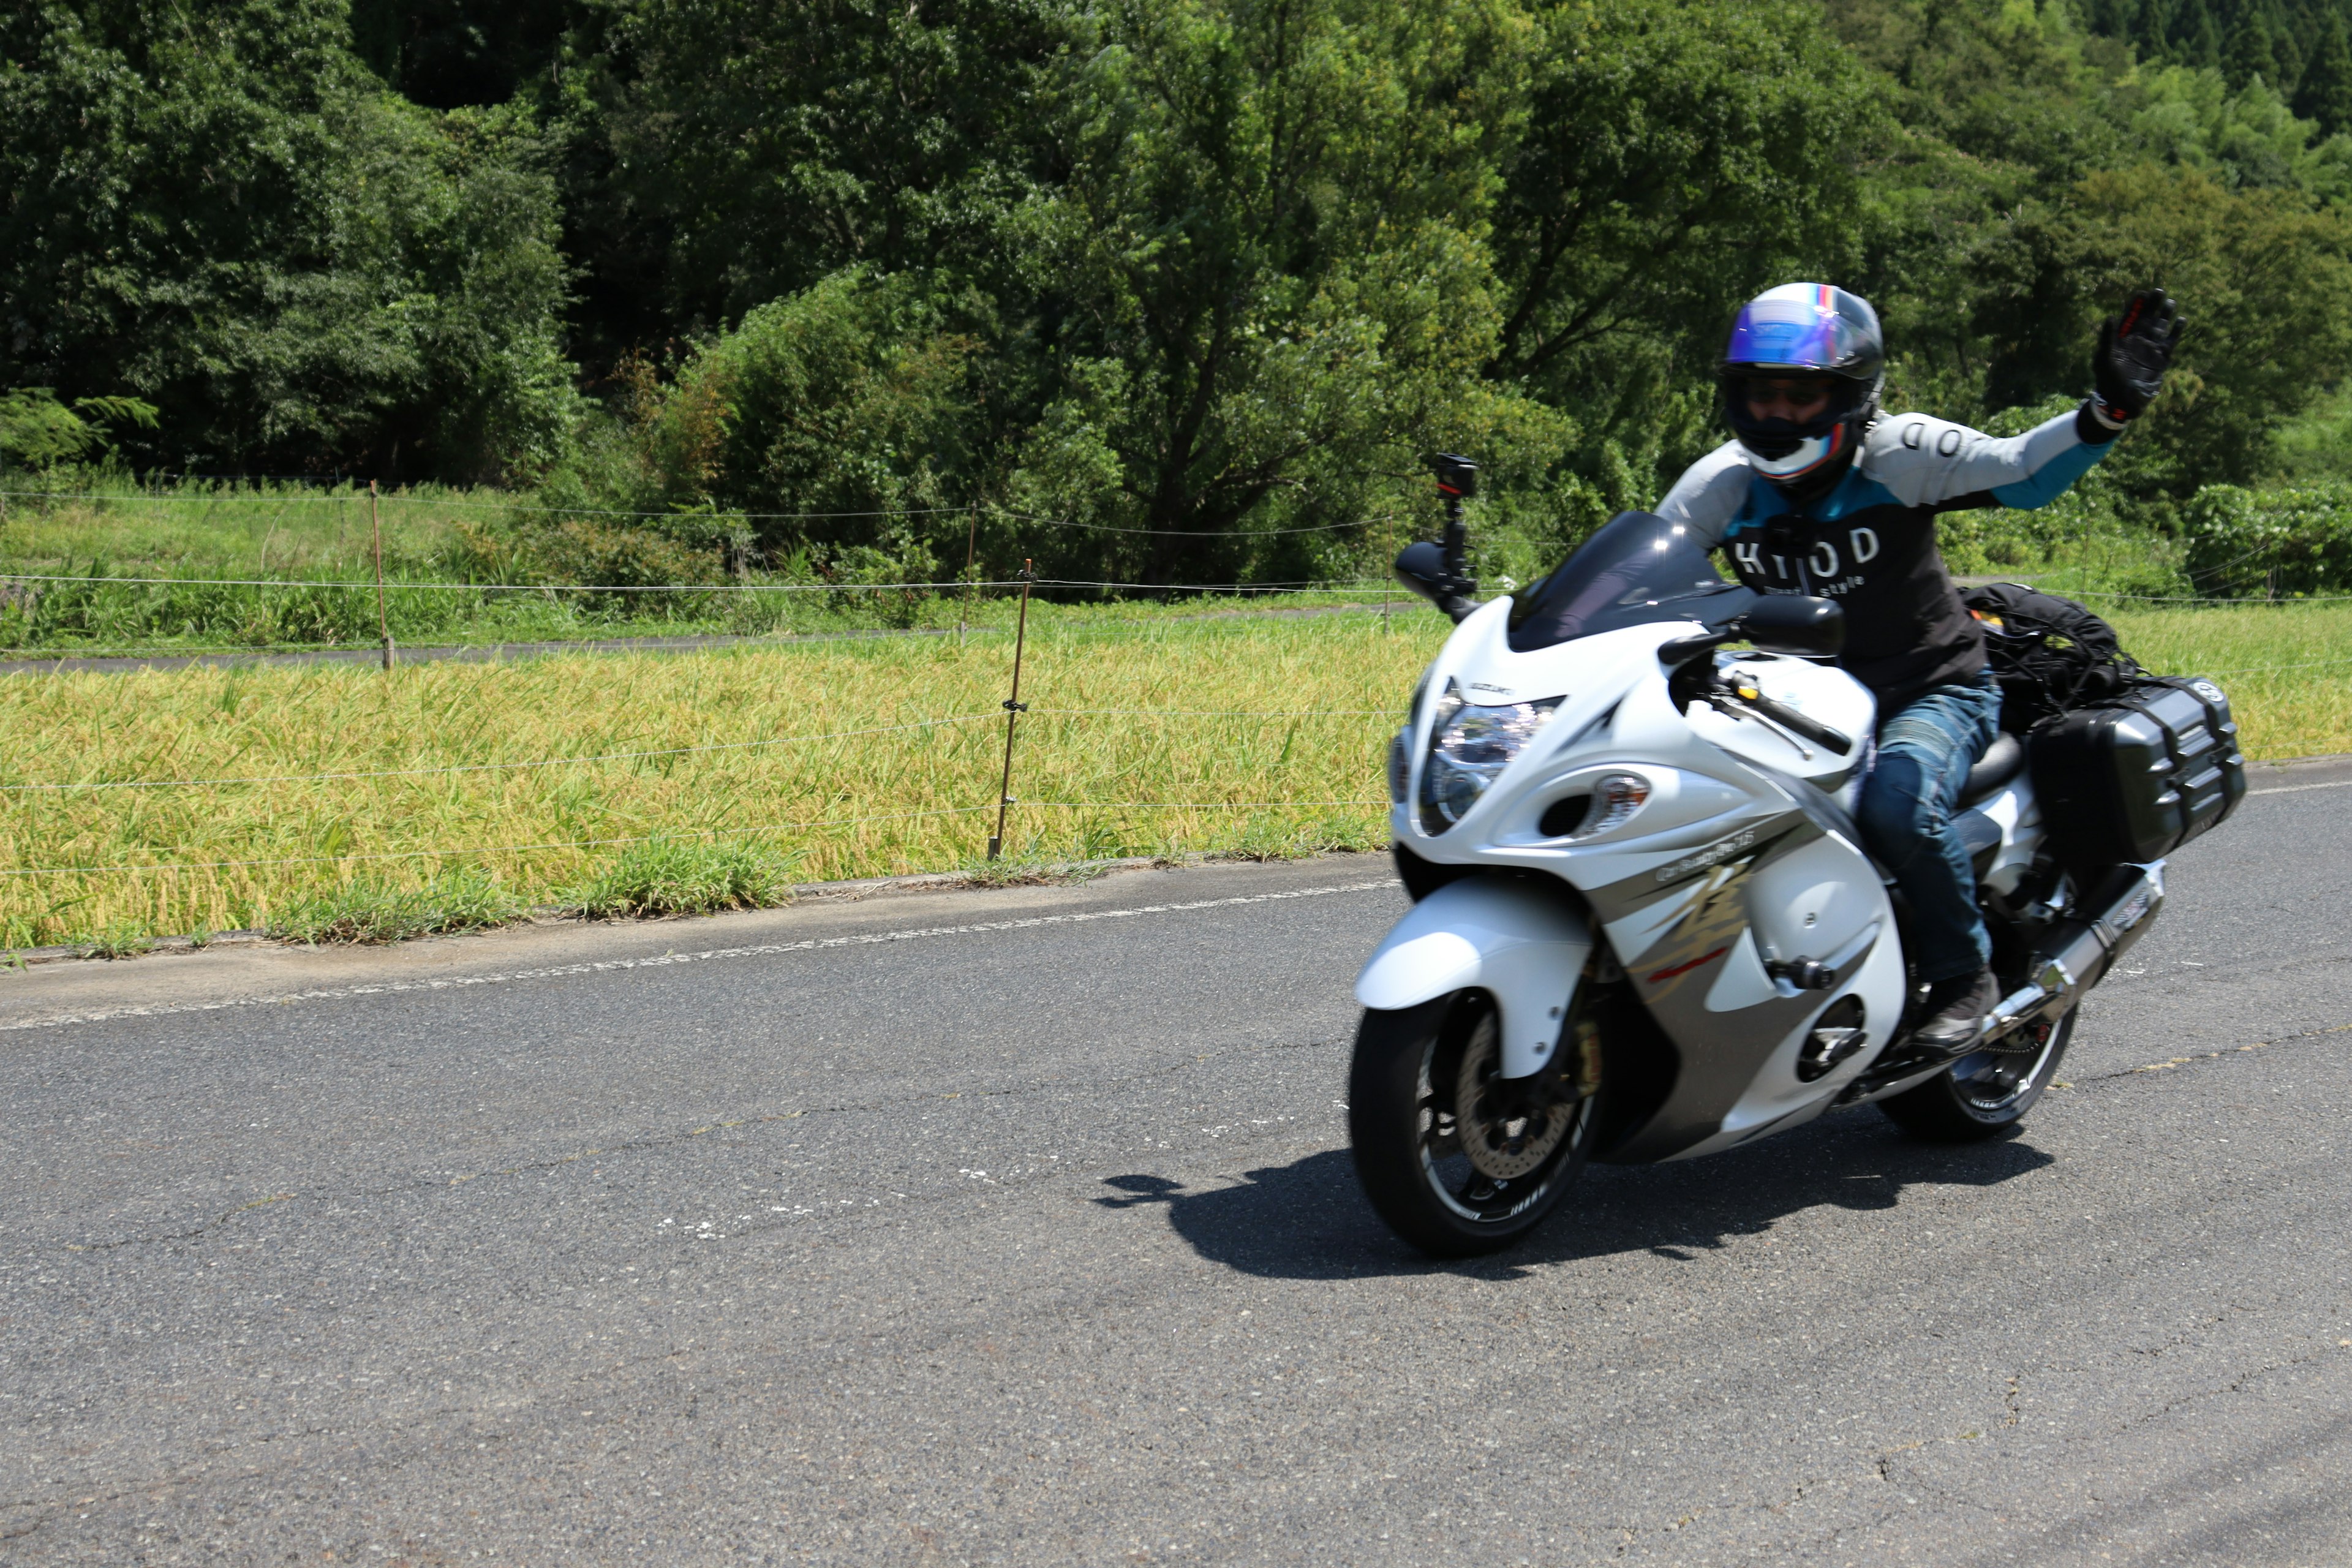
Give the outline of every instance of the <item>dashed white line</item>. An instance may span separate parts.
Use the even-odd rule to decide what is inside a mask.
[[[2248,795],[2267,795],[2352,786],[2352,778],[2315,784],[2250,790]]]
[[[0,1032],[56,1027],[131,1017],[164,1016],[245,1007],[342,999],[380,994],[451,990],[522,981],[663,967],[687,963],[782,954],[1192,911],[1387,889],[1401,885],[1395,878],[1347,884],[1200,900],[1028,917],[1003,921],[919,928],[657,955],[646,958],[576,963],[480,975],[354,985],[191,1003],[143,1005],[65,1015],[0,1024]]]

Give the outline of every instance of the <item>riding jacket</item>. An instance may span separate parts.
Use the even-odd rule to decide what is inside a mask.
[[[1931,687],[1972,679],[1988,667],[1981,629],[1966,611],[1937,546],[1935,521],[1940,513],[2002,506],[2034,510],[2058,498],[2105,455],[2108,444],[2084,437],[2113,434],[2070,412],[2012,438],[1996,438],[1960,425],[1914,413],[1882,416],[1868,427],[1852,467],[1829,492],[1798,507],[1748,465],[1743,447],[1729,441],[1689,468],[1656,509],[1658,514],[1694,531],[1707,548],[1722,548],[1742,584],[1765,593],[1824,595],[1841,601],[1847,614],[1847,641],[1839,663],[1876,694],[1885,718]]]

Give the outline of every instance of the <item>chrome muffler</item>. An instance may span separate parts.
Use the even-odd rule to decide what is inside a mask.
[[[2141,935],[2163,901],[2163,860],[2117,868],[2086,905],[2096,913],[2059,921],[2042,938],[2029,968],[2032,980],[2000,1001],[1990,1012],[1973,1048],[2000,1049],[2001,1041],[2036,1021],[2063,1016]]]

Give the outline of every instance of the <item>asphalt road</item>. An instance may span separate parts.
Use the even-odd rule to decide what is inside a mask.
[[[1959,1151],[1915,1144],[1863,1110],[1706,1162],[1593,1171],[1580,1203],[1515,1255],[1435,1268],[1388,1238],[1354,1190],[1339,1106],[1355,965],[1403,900],[1374,858],[1123,876],[1081,887],[898,898],[656,927],[544,930],[363,955],[257,951],[41,968],[0,983],[0,1560],[11,1563],[995,1563],[2339,1564],[2352,1560],[2352,763],[2270,773],[2237,820],[2178,858],[2161,923],[2089,1005],[2060,1089],[2011,1141]]]

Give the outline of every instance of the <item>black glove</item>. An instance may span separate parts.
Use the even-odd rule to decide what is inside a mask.
[[[2121,314],[2105,322],[2094,361],[2095,390],[2093,411],[2101,424],[2115,430],[2142,414],[2157,396],[2183,326],[2175,304],[2162,289],[2146,289],[2128,299]]]

